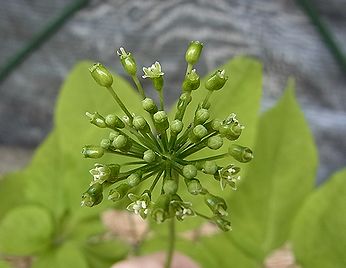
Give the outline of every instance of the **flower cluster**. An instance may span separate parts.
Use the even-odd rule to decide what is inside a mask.
[[[130,112],[113,88],[113,78],[109,71],[100,63],[95,64],[90,68],[90,72],[95,81],[101,86],[106,88],[123,111],[124,115],[111,114],[103,116],[96,112],[86,114],[92,124],[100,128],[107,128],[111,130],[109,136],[101,140],[100,145],[88,145],[83,148],[82,153],[86,158],[100,158],[105,154],[114,154],[118,157],[135,158],[135,161],[129,161],[124,164],[97,164],[89,171],[93,178],[89,187],[82,197],[82,205],[91,207],[102,202],[104,190],[109,187],[108,199],[116,202],[126,197],[132,202],[126,207],[143,218],[150,217],[159,223],[174,217],[181,222],[187,217],[196,215],[211,220],[222,230],[226,231],[230,229],[230,223],[227,219],[227,205],[224,199],[209,192],[198,179],[199,173],[208,174],[220,183],[222,190],[228,185],[235,191],[239,178],[240,169],[234,162],[226,166],[221,166],[217,163],[219,159],[230,157],[239,162],[244,163],[250,161],[253,157],[252,151],[248,148],[231,142],[239,138],[244,128],[233,113],[223,120],[210,117],[211,104],[209,100],[213,92],[222,89],[228,79],[225,70],[219,70],[212,74],[205,82],[206,95],[204,100],[193,109],[194,115],[192,122],[184,123],[184,116],[192,99],[193,91],[200,87],[200,78],[193,66],[197,63],[204,45],[196,40],[189,44],[185,57],[187,68],[174,119],[170,121],[164,109],[163,92],[163,73],[159,62],[155,62],[151,67],[143,68],[143,78],[149,78],[158,92],[160,99],[160,108],[153,99],[147,97],[137,76],[137,66],[132,54],[127,52],[122,48],[117,52],[124,69],[132,78],[142,98],[142,106],[150,121],[146,120],[144,116]],[[194,209],[191,202],[184,201],[178,193],[182,191],[179,187],[180,179],[185,183],[187,191],[192,195],[203,195],[206,205],[210,208],[212,216],[205,216]],[[225,142],[229,142],[228,151],[203,158],[193,159],[193,155],[201,150],[219,151]],[[137,194],[137,186],[151,179],[152,181],[144,192]],[[154,197],[154,190],[160,187],[158,196]]]

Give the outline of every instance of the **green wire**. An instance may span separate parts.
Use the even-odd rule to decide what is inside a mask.
[[[301,6],[304,11],[309,17],[311,21],[315,26],[319,32],[323,40],[334,57],[338,63],[342,71],[342,72],[346,73],[346,58],[339,47],[333,35],[327,26],[320,17],[317,10],[309,0],[296,0],[297,3]]]
[[[2,82],[10,73],[12,71],[22,62],[35,50],[38,48],[51,36],[76,12],[88,4],[91,0],[77,0],[66,7],[62,10],[61,14],[54,19],[45,27],[39,32],[21,49],[15,54],[1,67],[0,72],[0,82]]]

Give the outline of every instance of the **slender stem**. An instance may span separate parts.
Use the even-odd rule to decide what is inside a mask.
[[[137,76],[135,75],[133,76],[132,77],[132,78],[134,82],[135,83],[137,88],[143,99],[146,98],[145,93],[141,84]]]
[[[195,211],[195,214],[198,216],[208,220],[211,220],[211,218],[205,215]]]
[[[185,76],[191,72],[192,71],[193,65],[188,63],[188,66],[187,67]]]
[[[164,111],[164,102],[163,91],[162,88],[159,92],[160,106],[160,110]]]
[[[170,268],[171,266],[172,261],[173,257],[174,250],[175,244],[175,220],[176,219],[172,218],[169,225],[169,236],[168,247],[167,251],[166,260],[164,268]]]
[[[195,162],[206,161],[215,160],[219,159],[224,158],[229,155],[228,153],[225,153],[221,154],[209,157],[192,160],[187,161],[189,162]]]
[[[205,108],[207,103],[208,103],[209,99],[213,92],[214,91],[208,90],[208,92],[202,104],[202,108]]]
[[[129,118],[132,124],[133,117],[124,104],[115,92],[112,87],[107,87],[108,90],[112,96],[124,112]]]
[[[144,158],[143,157],[143,155],[140,155],[138,154],[125,152],[112,150],[113,149],[108,149],[106,152],[114,154],[123,155],[123,156],[132,157],[140,159]]]
[[[154,189],[161,176],[164,171],[162,168],[161,170],[157,175],[154,180],[149,190],[150,194]]]

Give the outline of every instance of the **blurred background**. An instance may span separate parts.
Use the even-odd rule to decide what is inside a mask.
[[[182,53],[190,40],[200,40],[205,44],[203,56],[198,66],[201,76],[239,54],[250,55],[261,60],[264,67],[264,83],[263,110],[273,105],[281,95],[288,77],[295,76],[297,84],[297,96],[312,130],[319,150],[320,162],[318,182],[323,181],[329,174],[346,165],[346,66],[345,62],[346,44],[346,0],[212,0],[185,1],[181,0],[158,1],[150,0],[91,0],[13,0],[1,2],[0,13],[0,95],[0,174],[18,169],[27,163],[34,150],[53,127],[53,116],[56,99],[63,81],[74,64],[80,60],[89,59],[103,63],[126,78],[114,50],[122,46],[133,52],[139,66],[148,66],[158,59],[166,74],[166,99],[171,104],[178,98],[180,78],[186,67]]]

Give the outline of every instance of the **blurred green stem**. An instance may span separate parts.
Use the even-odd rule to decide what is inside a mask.
[[[173,257],[174,250],[175,244],[175,220],[173,217],[170,222],[168,228],[169,226],[169,236],[168,247],[167,251],[166,260],[164,268],[170,268],[171,266],[172,261]]]

